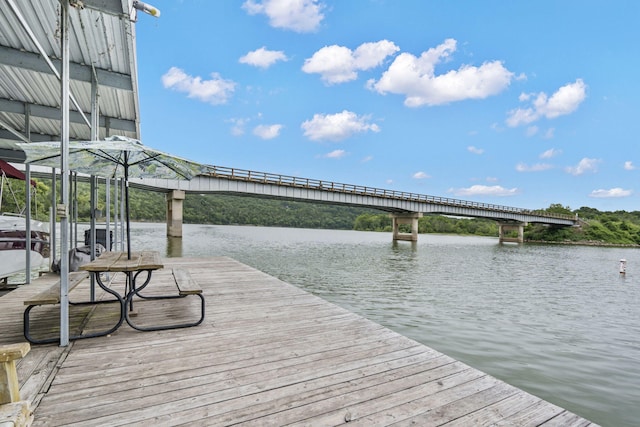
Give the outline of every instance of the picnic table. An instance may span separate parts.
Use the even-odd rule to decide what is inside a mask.
[[[149,296],[141,293],[150,283],[153,271],[164,268],[159,252],[154,251],[142,251],[129,254],[125,252],[106,252],[92,262],[79,266],[81,270],[87,271],[95,277],[95,281],[104,290],[118,299],[122,305],[121,316],[121,322],[126,321],[132,328],[143,331],[149,331],[181,328],[199,325],[204,320],[205,302],[202,291],[186,270],[178,269],[172,269],[175,284],[178,289],[178,294]],[[200,318],[194,322],[181,323],[168,325],[144,326],[134,323],[131,318],[137,314],[133,309],[133,300],[135,296],[145,300],[162,300],[182,298],[191,295],[197,295],[201,301]],[[125,292],[121,295],[115,290],[105,285],[102,280],[102,274],[107,273],[116,273],[120,272],[126,274]],[[139,283],[140,278],[143,282]]]
[[[89,275],[93,276],[100,287],[114,298],[84,301],[69,301],[70,305],[79,306],[86,305],[117,304],[120,312],[117,322],[104,330],[69,336],[70,340],[103,336],[113,333],[126,321],[132,328],[142,331],[151,331],[181,328],[196,326],[203,322],[205,314],[205,301],[202,290],[198,284],[191,276],[188,270],[180,268],[172,268],[173,281],[179,292],[167,295],[145,295],[141,292],[151,283],[152,273],[157,270],[164,268],[160,254],[154,251],[133,252],[129,257],[128,252],[105,252],[93,261],[78,267],[81,271],[69,273],[68,292],[77,286]],[[187,297],[196,295],[200,300],[200,310],[198,319],[179,323],[155,325],[148,326],[134,323],[132,319],[137,313],[133,311],[133,298],[137,297],[144,300],[167,300]],[[34,336],[31,331],[31,312],[35,307],[60,304],[60,280],[40,293],[24,301],[26,308],[24,314],[24,336],[30,343],[39,344],[56,342],[60,338],[48,336],[43,338]],[[112,288],[109,283],[105,283],[106,273],[122,273],[126,276],[124,292],[120,293],[117,289]],[[187,316],[192,319],[196,316]]]
[[[129,255],[127,252],[106,252],[91,262],[80,266],[79,269],[87,271],[95,277],[96,283],[104,290],[122,300],[129,306],[129,310],[133,310],[133,305],[132,298],[149,284],[151,277],[153,271],[160,269],[164,267],[159,253],[155,251],[144,251],[142,252],[134,252]],[[106,286],[102,281],[102,273],[121,272],[126,275],[125,293],[122,296],[115,291]],[[139,275],[144,273],[146,274],[145,281],[141,284],[136,284]]]

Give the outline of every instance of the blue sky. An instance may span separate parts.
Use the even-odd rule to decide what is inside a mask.
[[[640,127],[640,2],[633,0],[604,2],[587,0],[486,1],[430,0],[246,0],[149,0],[162,13],[158,18],[140,13],[136,25],[142,140],[146,145],[207,164],[533,209],[557,203],[576,209],[586,205],[603,211],[640,210],[640,151],[638,147]]]

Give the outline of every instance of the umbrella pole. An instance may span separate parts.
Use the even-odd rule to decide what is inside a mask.
[[[128,177],[128,155],[125,151],[125,163],[124,167],[125,181],[125,203],[126,225],[127,249],[128,258],[130,261],[131,257],[130,230],[129,192]]]

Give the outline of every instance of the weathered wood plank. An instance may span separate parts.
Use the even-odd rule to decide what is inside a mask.
[[[80,270],[92,272],[119,272],[137,270],[146,270],[144,269],[155,270],[163,267],[162,261],[159,253],[155,251],[143,251],[141,252],[132,252],[130,256],[125,252],[106,252],[102,254],[92,262],[79,267]]]
[[[202,293],[202,290],[198,283],[192,278],[188,270],[181,268],[173,268],[172,273],[179,291],[179,295],[185,295],[198,294]]]
[[[36,305],[60,304],[60,280],[40,293],[23,301],[25,306]],[[69,292],[81,283],[84,279],[88,277],[88,273],[84,271],[77,272],[70,272],[68,276],[68,290]]]
[[[488,406],[482,411],[477,411],[458,418],[445,424],[448,427],[486,426],[496,426],[496,420],[503,420],[528,408],[541,400],[530,394],[524,392],[520,392],[500,401],[494,403]]]

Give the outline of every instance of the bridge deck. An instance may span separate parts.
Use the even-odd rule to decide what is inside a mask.
[[[54,345],[34,346],[18,366],[22,395],[36,407],[34,425],[183,425],[339,425],[347,422],[360,425],[542,425],[585,426],[591,423],[561,408],[537,398],[451,358],[268,275],[230,259],[221,257],[202,259],[172,258],[154,276],[154,287],[170,289],[171,267],[187,268],[202,287],[207,299],[207,319],[197,328],[143,333],[124,326],[111,336],[78,341],[63,349]],[[43,277],[0,298],[2,343],[21,341],[23,299],[39,291],[51,278]],[[159,309],[144,302],[138,303],[138,322],[184,316],[193,310],[188,301],[171,301]],[[91,313],[87,328],[96,328],[119,313],[105,306]],[[85,313],[74,312],[71,325],[80,324]],[[71,299],[88,289],[83,283],[71,294]],[[122,286],[122,277],[115,277],[113,286]],[[57,312],[47,320],[55,322]]]

